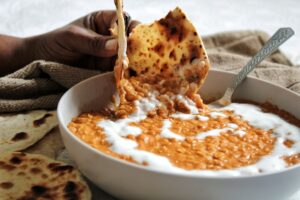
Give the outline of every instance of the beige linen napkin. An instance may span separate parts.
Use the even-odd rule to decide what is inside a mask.
[[[37,109],[52,109],[56,108],[58,102],[64,91],[81,81],[85,79],[98,74],[102,72],[73,67],[57,63],[44,61],[40,60],[41,61],[36,61],[15,72],[4,77],[0,78],[0,112],[16,112]]]
[[[204,43],[208,51],[209,58],[213,66],[211,67],[221,69],[227,71],[232,71],[236,72],[248,62],[251,56],[254,56],[257,51],[265,44],[269,37],[266,33],[258,31],[242,31],[238,32],[232,32],[222,33],[210,36],[204,38]],[[289,60],[280,51],[276,51],[268,58],[259,65],[251,74],[253,76],[261,79],[270,81],[277,84],[292,90],[300,94],[300,70],[299,66],[293,66]]]
[[[36,61],[7,76],[0,78],[0,112],[16,112],[35,109],[55,109],[60,98],[63,92],[75,84],[87,78],[95,75],[101,73],[101,71],[88,70],[64,65],[58,63],[42,61]],[[236,71],[247,63],[251,57],[263,46],[268,38],[268,35],[259,31],[240,31],[236,32],[229,32],[208,36],[203,38],[213,68],[216,68],[228,71]],[[265,61],[263,62],[253,71],[251,75],[266,80],[268,80],[299,93],[300,93],[300,69],[292,65],[290,62],[281,52],[277,51]]]

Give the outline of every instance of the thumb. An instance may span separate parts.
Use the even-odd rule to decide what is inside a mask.
[[[116,37],[112,36],[106,36],[98,34],[96,32],[86,29],[79,29],[81,30],[77,30],[76,37],[77,38],[69,38],[74,42],[72,42],[74,50],[78,51],[83,54],[91,55],[99,57],[111,57],[117,54],[118,46],[118,42]]]

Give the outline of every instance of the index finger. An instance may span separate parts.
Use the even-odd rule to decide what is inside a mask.
[[[117,16],[116,11],[112,10],[108,10],[106,11],[100,11],[92,13],[90,19],[91,22],[89,23],[93,24],[93,30],[98,33],[104,35],[110,35],[111,33],[109,30],[109,29],[115,27],[117,23]],[[126,12],[124,12],[125,23],[126,29],[127,34],[130,33],[133,28],[141,22],[135,20],[131,20],[131,19],[130,15]]]

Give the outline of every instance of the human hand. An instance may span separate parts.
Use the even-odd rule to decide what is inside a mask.
[[[41,59],[58,62],[91,69],[98,69],[104,71],[112,70],[115,60],[117,52],[117,40],[116,36],[112,36],[109,30],[116,22],[116,11],[99,11],[90,14],[79,19],[63,27],[47,33],[29,38],[25,38],[25,45],[29,47],[33,55],[31,56],[34,60]],[[127,27],[127,34],[139,23],[136,21],[131,21],[129,15],[125,13],[125,20]]]

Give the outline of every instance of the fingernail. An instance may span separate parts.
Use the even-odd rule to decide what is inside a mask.
[[[117,39],[111,39],[107,41],[105,45],[105,49],[107,50],[111,50],[109,51],[113,50],[117,50],[118,43]]]

